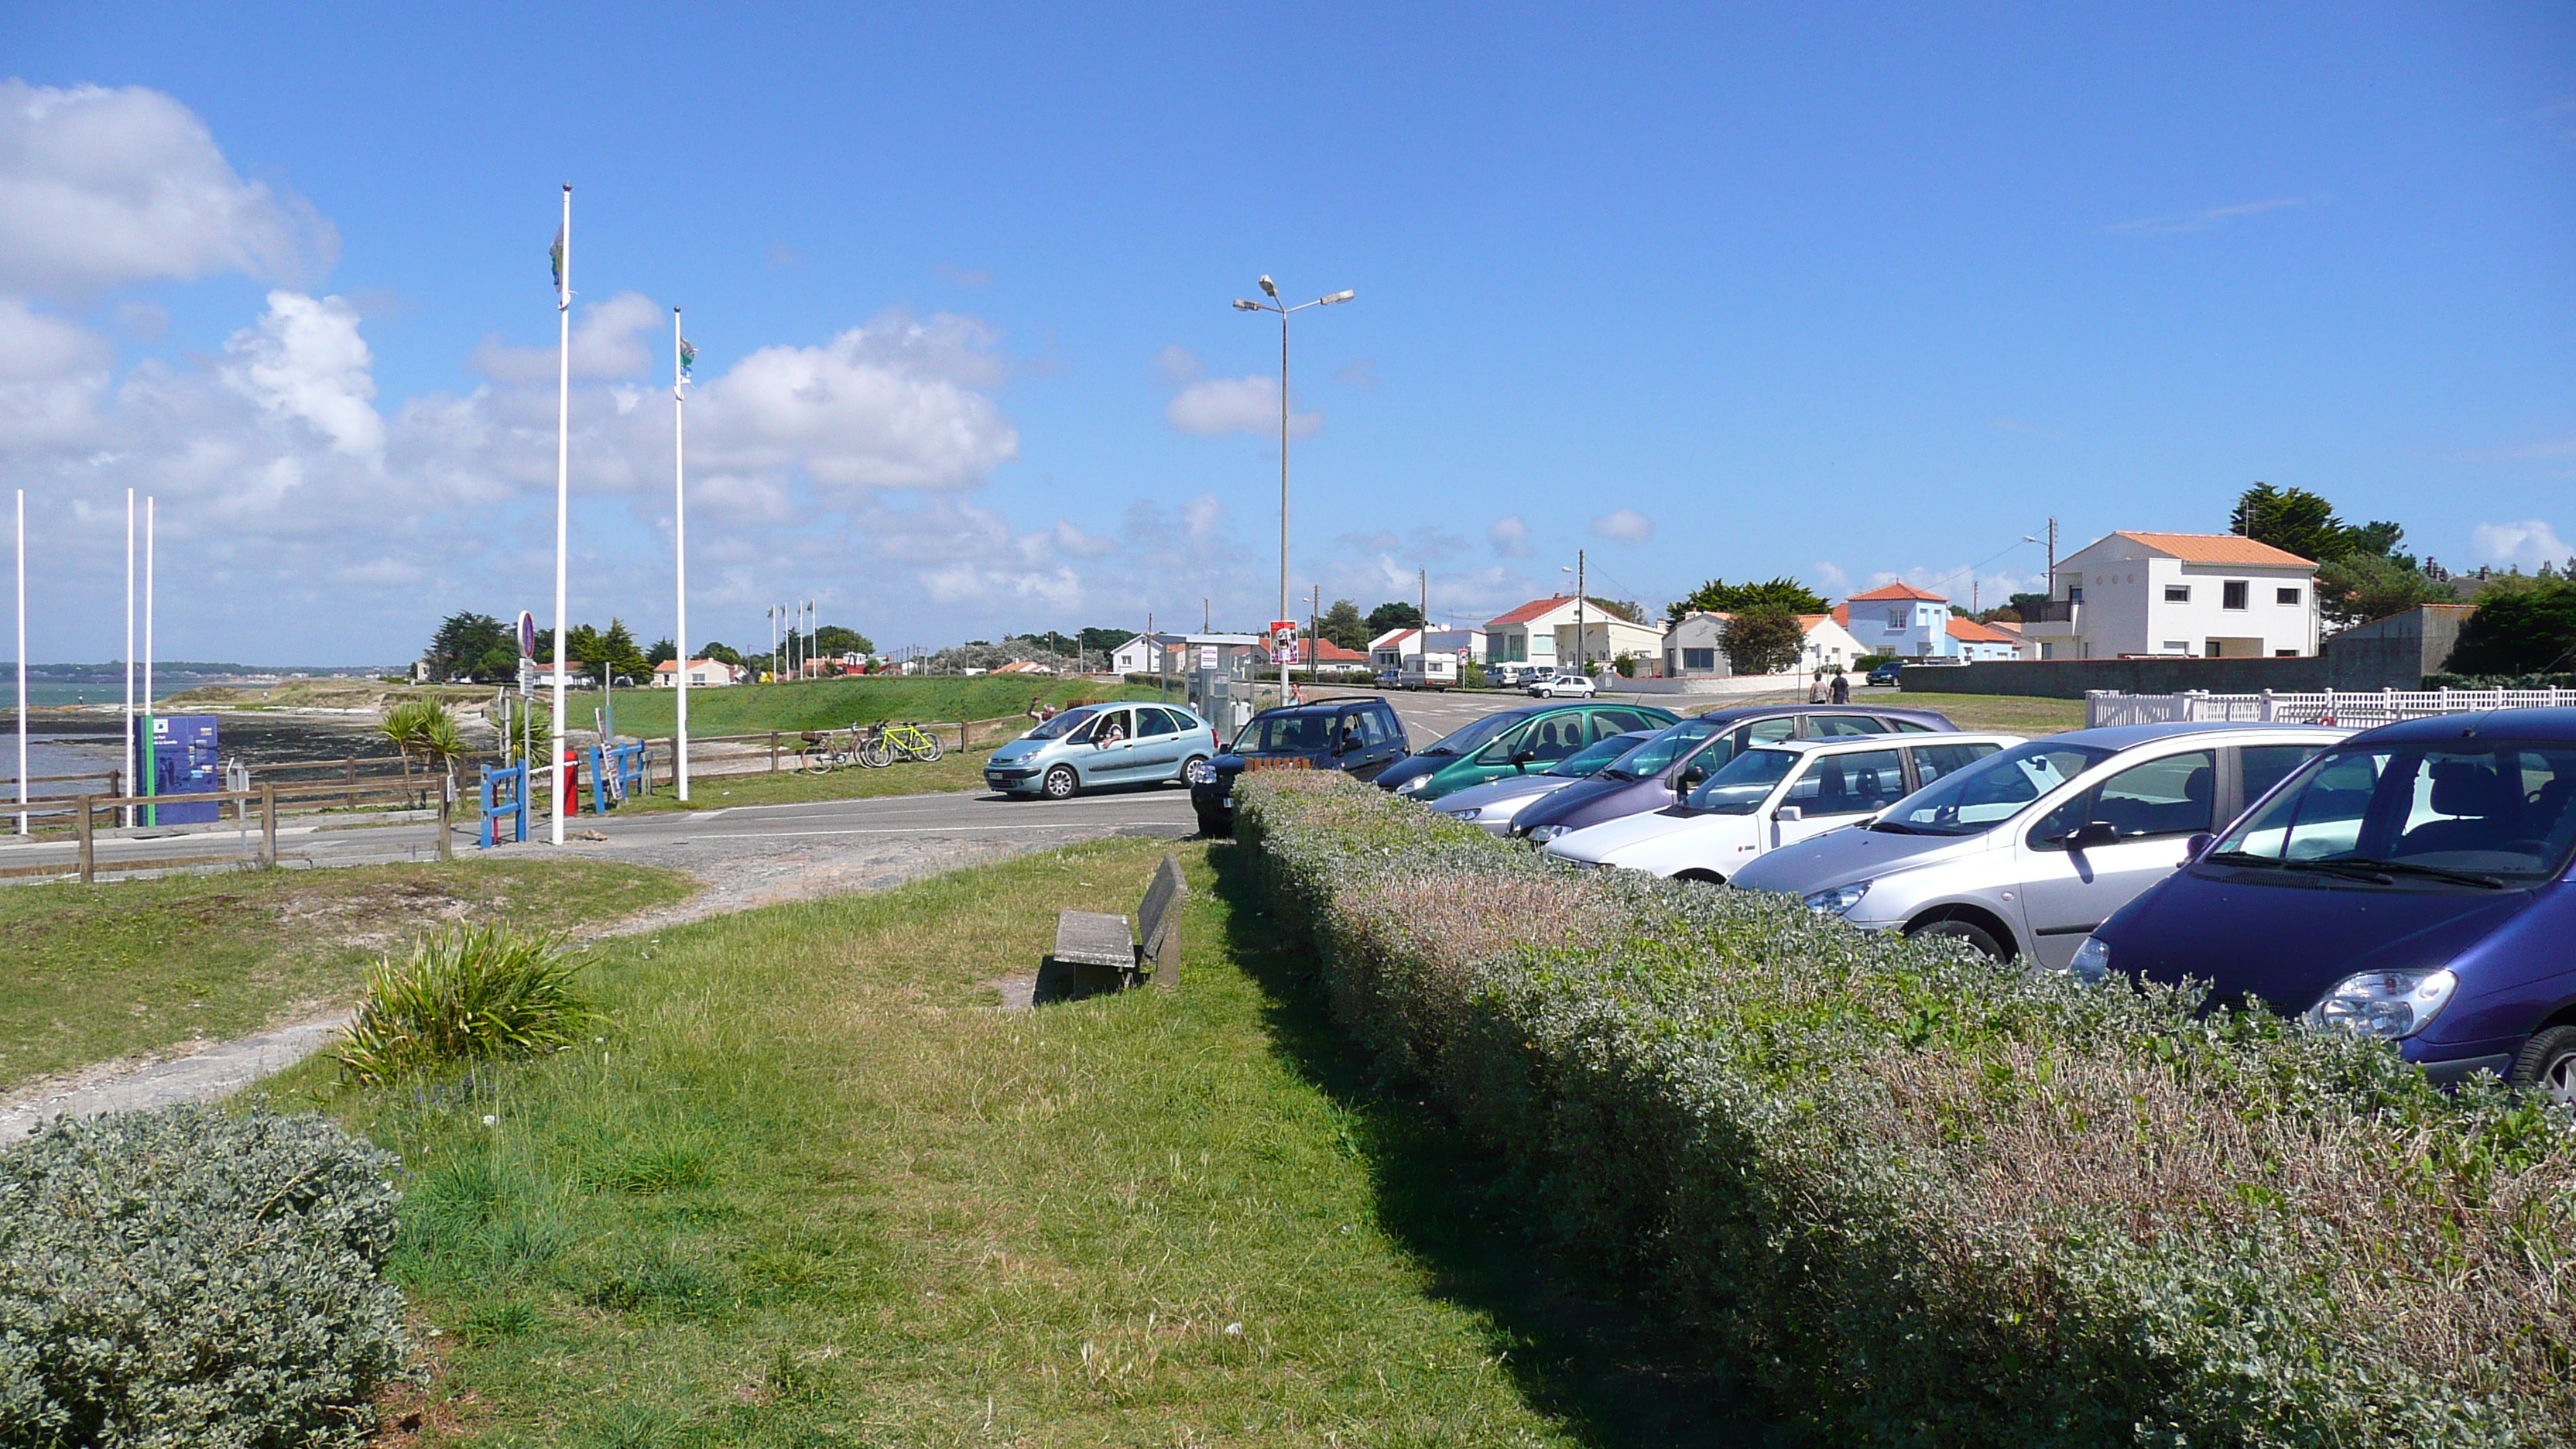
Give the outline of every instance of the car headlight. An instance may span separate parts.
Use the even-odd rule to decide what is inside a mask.
[[[2097,984],[2106,979],[2109,971],[2110,953],[2106,942],[2097,936],[2088,935],[2079,945],[2069,962],[2067,973],[2083,984]]]
[[[1482,811],[1482,807],[1471,807],[1443,812],[1460,821],[1474,821],[1480,818]]]
[[[1412,777],[1400,783],[1395,789],[1395,793],[1400,794],[1416,793],[1428,784],[1431,777],[1427,774]]]
[[[2376,971],[2354,974],[2337,983],[2304,1016],[2312,1026],[2339,1028],[2361,1037],[2392,1040],[2406,1037],[2423,1028],[2442,1010],[2456,989],[2457,979],[2452,971],[2445,968]]]
[[[1823,890],[1804,896],[1804,903],[1810,909],[1819,913],[1839,916],[1846,914],[1857,905],[1870,889],[1871,881],[1857,883]]]
[[[1561,824],[1552,824],[1535,827],[1528,832],[1528,838],[1534,842],[1543,844],[1571,833],[1574,827]]]
[[[1218,774],[1211,762],[1204,759],[1194,759],[1188,765],[1185,772],[1187,781],[1194,785],[1203,785],[1215,783]]]

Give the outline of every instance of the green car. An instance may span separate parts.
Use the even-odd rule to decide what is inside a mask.
[[[1386,769],[1375,778],[1378,785],[1405,797],[1425,801],[1517,773],[1543,769],[1606,737],[1636,730],[1657,730],[1679,722],[1673,713],[1656,707],[1594,702],[1545,703],[1504,711],[1482,718]]]

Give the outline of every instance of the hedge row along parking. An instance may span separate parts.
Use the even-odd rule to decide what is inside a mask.
[[[2545,1444],[2576,1438],[2576,1340],[2560,1285],[2576,1265],[2576,1140],[2562,1111],[2479,1076],[2448,1092],[2371,1037],[2301,1028],[2261,1009],[2212,1012],[2198,990],[2000,967],[1955,937],[1861,931],[1790,896],[1570,866],[1331,771],[1247,773],[1235,786],[1237,822],[1276,920],[1302,923],[1341,1026],[1418,1097],[1505,1159],[1543,1234],[1792,1408],[1829,1442],[2073,1444]]]

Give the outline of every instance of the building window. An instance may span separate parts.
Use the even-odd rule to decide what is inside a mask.
[[[1907,609],[1900,606],[1888,610],[1886,620],[1889,627],[1903,630],[1907,626],[1909,614]]]
[[[2297,649],[2277,649],[2274,657],[2289,658],[2301,657]]]
[[[2163,592],[2164,602],[2175,604],[2187,604],[2190,600],[2191,591],[2189,585],[2165,585]]]
[[[2232,580],[2222,583],[2222,608],[2229,610],[2244,610],[2248,608],[2250,587],[2247,581]]]
[[[1716,650],[1712,648],[1685,648],[1682,652],[1685,670],[1713,670],[1716,666]]]
[[[2302,591],[2294,586],[2276,589],[2276,601],[2278,605],[2292,607],[2300,606],[2302,598]]]
[[[2187,641],[2178,641],[2168,640],[2163,642],[2162,647],[2164,652],[2186,654],[2190,651]]]

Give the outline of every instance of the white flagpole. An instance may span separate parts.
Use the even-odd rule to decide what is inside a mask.
[[[684,390],[687,381],[680,356],[686,344],[681,334],[681,308],[674,306],[675,377],[674,394],[675,454],[675,569],[677,652],[675,774],[677,799],[686,804],[690,798],[688,747],[688,695],[691,667],[690,638],[687,626],[686,601]]]
[[[551,843],[560,847],[564,843],[563,760],[565,746],[567,677],[565,671],[568,483],[569,363],[569,307],[571,264],[570,220],[572,185],[563,184],[562,259],[558,285],[559,335],[558,479],[552,694],[553,709],[550,726],[549,805]]]
[[[18,792],[21,809],[17,818],[17,834],[29,834],[28,734],[25,576],[26,534],[24,516],[24,489],[16,490],[16,644],[15,649],[18,708],[17,747]]]
[[[125,693],[122,754],[123,770],[120,782],[122,793],[130,798],[135,792],[133,738],[135,679],[135,566],[134,537],[135,533],[134,490],[126,489],[126,561],[124,676]],[[134,823],[132,810],[129,806],[120,808],[120,818],[128,827]]]
[[[147,496],[145,502],[144,622],[142,668],[142,714],[148,728],[141,763],[146,777],[138,794],[157,794],[157,743],[148,729],[157,714],[153,685],[155,597],[155,553],[157,497]],[[157,826],[157,806],[146,806],[146,824]]]

